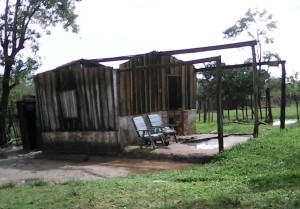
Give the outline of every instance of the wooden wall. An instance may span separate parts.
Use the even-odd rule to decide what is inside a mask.
[[[172,56],[157,52],[153,52],[134,58],[123,64],[121,64],[118,72],[119,84],[119,110],[121,116],[135,115],[140,114],[153,112],[170,110],[169,102],[176,98],[169,99],[169,90],[168,77],[176,76],[180,79],[181,91],[177,95],[181,101],[180,109],[195,109],[196,81],[196,77],[194,73],[194,67],[191,65],[186,65],[181,61]],[[177,63],[182,62],[182,66],[172,67],[155,67],[155,65],[173,63]],[[134,68],[138,66],[149,66],[144,68]]]
[[[41,124],[42,132],[77,131],[112,131],[117,129],[116,96],[116,72],[111,68],[100,65],[97,66],[83,63],[73,63],[62,68],[39,74],[35,77],[36,93],[39,110],[39,115]]]

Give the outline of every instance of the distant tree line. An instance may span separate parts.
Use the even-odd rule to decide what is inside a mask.
[[[223,111],[223,117],[229,120],[235,120],[240,121],[253,120],[253,102],[252,69],[245,67],[246,68],[234,69],[224,69],[222,81]],[[271,107],[279,107],[281,99],[281,78],[272,78],[267,70],[262,69],[258,71],[259,105],[259,116],[261,121],[270,122],[274,121],[273,120]],[[202,117],[204,122],[209,121],[213,121],[213,114],[215,111],[215,104],[216,80],[215,82],[216,70],[212,71],[207,71],[198,74],[197,81],[197,91],[198,113],[203,114]],[[286,97],[287,105],[295,105],[297,110],[297,118],[299,121],[299,110],[298,110],[300,98],[300,82],[298,79],[298,73],[295,73],[287,78]],[[235,116],[230,115],[231,110],[235,110]],[[242,117],[237,111],[242,110]],[[207,65],[207,67],[211,67],[211,65]]]

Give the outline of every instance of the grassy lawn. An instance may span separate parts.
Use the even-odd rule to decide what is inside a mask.
[[[5,184],[0,186],[0,208],[86,208],[194,208],[286,208],[300,208],[300,124],[288,125],[286,130],[280,131],[278,127],[260,126],[260,133],[259,138],[251,140],[245,144],[239,145],[218,155],[212,163],[203,165],[190,169],[132,176],[92,181],[82,181],[74,180],[55,184],[42,181],[38,181],[23,185],[17,185],[13,183]],[[224,126],[225,132],[252,132],[252,125],[235,124],[233,129],[230,124]],[[207,130],[214,129],[215,124],[202,125],[198,127]]]

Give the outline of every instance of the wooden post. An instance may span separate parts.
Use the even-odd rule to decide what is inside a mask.
[[[285,127],[285,115],[286,99],[286,77],[285,62],[283,62],[281,63],[282,67],[282,71],[281,88],[281,100],[280,123],[280,129],[284,129]]]
[[[253,71],[253,91],[254,115],[254,124],[253,137],[256,138],[258,137],[259,125],[258,108],[258,87],[257,72],[256,59],[255,46],[251,46],[252,52],[252,57],[253,61],[252,65]]]
[[[216,95],[217,113],[217,122],[218,136],[219,152],[221,152],[224,150],[223,133],[223,126],[222,107],[222,97],[221,93],[222,85],[222,76],[221,61],[221,57],[217,60],[217,64],[216,69],[217,70],[216,75]]]
[[[268,111],[267,116],[268,122],[273,122],[272,107],[271,103],[270,88],[268,88],[266,89],[266,93],[267,109]]]

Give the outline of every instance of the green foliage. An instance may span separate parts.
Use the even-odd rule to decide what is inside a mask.
[[[78,26],[75,22],[77,16],[74,12],[75,8],[75,2],[80,0],[59,0],[61,1],[53,0],[31,0],[19,1],[21,0],[10,1],[6,0],[5,6],[3,12],[0,16],[0,23],[1,31],[3,31],[0,36],[1,47],[0,49],[1,65],[5,66],[10,65],[13,67],[9,73],[10,74],[10,78],[14,83],[18,83],[18,79],[26,76],[39,67],[39,58],[35,56],[39,48],[38,39],[41,38],[43,33],[50,34],[49,28],[58,24],[61,24],[67,30],[71,29],[74,32],[78,32]],[[25,48],[30,48],[32,52],[30,56],[26,58],[19,52]]]
[[[223,102],[223,109],[234,109],[238,107],[238,106],[243,107],[247,104],[247,97],[251,95],[253,91],[253,83],[252,85],[253,77],[252,68],[246,68],[234,69],[228,69],[224,70],[222,80],[222,95],[224,99]],[[216,74],[216,70],[212,70],[210,71],[206,71],[198,75],[200,75],[197,81],[197,96],[198,100],[204,100],[210,99],[215,100],[216,84],[216,79],[215,81]],[[258,73],[258,79],[259,91],[263,94],[265,87],[265,83],[269,80],[270,74],[265,70],[261,69]]]
[[[271,31],[272,33],[277,27],[277,21],[273,20],[273,15],[268,13],[265,9],[261,10],[257,9],[250,9],[245,13],[243,17],[238,20],[235,24],[227,29],[223,32],[224,38],[228,39],[229,38],[235,38],[244,34],[250,37],[258,42],[257,57],[259,62],[263,61],[262,58],[266,61],[270,61],[270,59],[275,58],[276,60],[280,60],[279,54],[275,53],[267,52],[262,50],[262,44],[270,44],[274,43],[274,38],[269,36]]]
[[[256,8],[257,9],[248,9],[248,10],[240,20],[239,20],[232,26],[223,32],[224,34],[224,38],[235,38],[243,33],[245,33],[249,36],[256,40],[261,40],[261,36],[266,44],[271,43],[273,43],[274,39],[272,38],[267,37],[268,32],[272,31],[277,28],[277,21],[273,21],[273,15],[268,13],[264,8],[264,10],[260,10]]]
[[[11,90],[9,101],[9,105],[10,109],[13,109],[15,105],[16,101],[20,101],[21,100],[23,96],[30,95],[34,96],[35,94],[35,89],[34,84],[32,79],[22,79],[19,84],[19,85],[15,87],[15,88]]]
[[[31,187],[45,186],[49,185],[49,182],[42,180],[36,179],[32,181],[30,181],[29,185],[33,186]]]
[[[1,185],[0,186],[0,191],[2,189],[6,189],[13,188],[17,185],[16,184],[15,182],[7,182],[9,183],[5,183]]]
[[[40,59],[37,55],[39,48],[38,40],[42,37],[43,34],[50,34],[50,28],[61,24],[66,31],[70,30],[73,32],[77,33],[79,29],[75,21],[77,17],[75,13],[75,3],[81,0],[7,0],[1,3],[3,10],[0,16],[0,65],[3,66],[4,72],[2,78],[2,88],[0,104],[0,146],[3,146],[7,141],[4,133],[5,127],[5,118],[7,114],[7,110],[9,103],[9,96],[12,90],[19,84],[22,79],[26,78],[40,66]],[[27,53],[22,53],[23,49]]]

